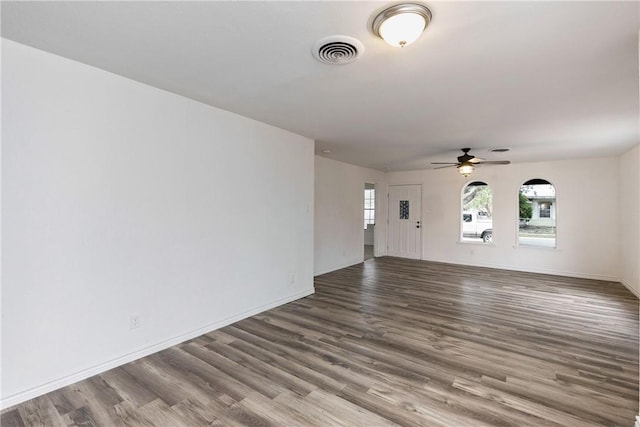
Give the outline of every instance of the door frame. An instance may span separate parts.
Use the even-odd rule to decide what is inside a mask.
[[[373,241],[373,255],[374,259],[377,255],[376,250],[378,246],[377,241],[378,227],[378,223],[380,216],[379,212],[380,206],[379,198],[380,194],[380,185],[376,182],[365,181],[363,185],[363,189],[367,189],[366,186],[371,184],[373,187],[375,198],[374,212],[374,216]],[[364,260],[364,233],[366,232],[363,228],[363,262]],[[361,205],[363,206],[363,217],[364,215],[364,191]]]

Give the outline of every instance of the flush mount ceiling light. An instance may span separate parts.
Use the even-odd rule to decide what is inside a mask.
[[[373,20],[372,25],[373,32],[394,47],[403,47],[412,43],[417,40],[430,22],[432,17],[430,10],[425,5],[411,3],[393,5],[392,6],[378,13]]]

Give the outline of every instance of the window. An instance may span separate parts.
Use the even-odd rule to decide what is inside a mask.
[[[492,191],[486,183],[479,181],[475,181],[466,185],[463,190],[462,199],[462,210],[461,241],[470,242],[481,242],[488,243],[492,242],[493,237],[492,222]]]
[[[404,220],[408,220],[409,218],[409,201],[407,200],[400,200],[399,203],[399,219]]]
[[[550,247],[556,247],[556,194],[555,187],[549,182],[543,179],[533,179],[526,182],[520,187],[519,194],[519,220],[518,243],[525,246]]]
[[[365,188],[364,193],[364,229],[367,229],[368,224],[375,224],[375,189],[371,188],[372,189]]]
[[[542,218],[551,218],[550,214],[551,204],[550,202],[541,202],[539,205],[539,217]]]

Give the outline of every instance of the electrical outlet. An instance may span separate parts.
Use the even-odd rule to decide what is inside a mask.
[[[295,273],[291,272],[289,274],[289,284],[294,284],[295,282]]]
[[[137,314],[133,314],[130,318],[130,328],[131,330],[139,328],[141,325],[140,320],[140,316]]]

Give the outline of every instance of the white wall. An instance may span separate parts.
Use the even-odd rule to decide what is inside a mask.
[[[620,265],[619,260],[619,162],[617,158],[601,158],[577,160],[478,167],[471,177],[465,178],[452,169],[388,173],[386,177],[388,184],[423,183],[423,211],[422,258],[426,260],[574,276],[610,280],[619,280]],[[552,249],[517,246],[518,191],[522,183],[533,178],[546,179],[555,185],[557,193],[557,249]],[[459,242],[460,212],[460,197],[463,186],[471,180],[487,181],[493,191],[494,231],[492,245]]]
[[[313,142],[303,137],[93,68],[3,39],[2,48],[2,404],[3,408],[253,314],[313,292]],[[139,314],[142,327],[130,331],[130,315]]]
[[[620,157],[620,196],[621,258],[621,281],[640,298],[640,173],[638,167],[640,163],[640,146],[637,146]]]
[[[363,226],[364,210],[364,183],[376,183],[376,201],[375,256],[384,255],[386,248],[386,207],[382,200],[386,201],[386,189],[383,172],[356,166],[316,156],[315,161],[314,275],[317,275],[362,262],[364,258],[364,230]]]

